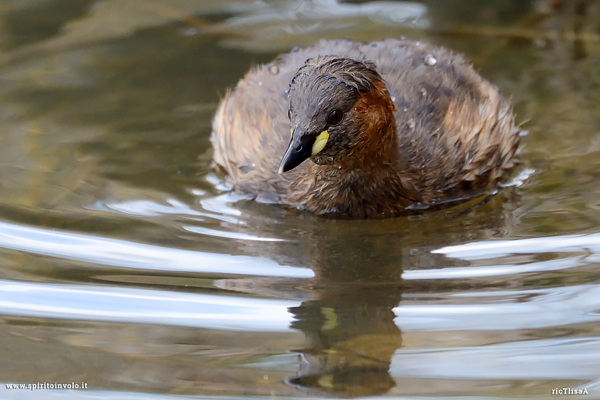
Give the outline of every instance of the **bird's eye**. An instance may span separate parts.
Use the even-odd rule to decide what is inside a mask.
[[[288,117],[291,121],[292,117],[292,110],[290,109],[288,109]]]
[[[333,126],[339,124],[342,120],[344,115],[342,111],[337,110],[333,110],[329,115],[328,117],[328,121],[327,121],[330,126]]]

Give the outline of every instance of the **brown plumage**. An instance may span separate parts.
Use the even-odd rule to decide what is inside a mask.
[[[223,100],[213,121],[214,161],[228,174],[236,190],[254,196],[257,200],[281,203],[322,214],[334,212],[353,217],[386,217],[400,214],[410,209],[418,209],[472,196],[495,187],[511,171],[519,141],[519,130],[515,127],[511,107],[494,86],[479,76],[463,58],[444,49],[413,41],[389,39],[368,44],[349,41],[323,41],[313,47],[295,50],[249,72]],[[290,142],[290,127],[294,135]]]

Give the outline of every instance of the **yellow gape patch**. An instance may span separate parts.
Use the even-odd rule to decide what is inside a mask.
[[[311,156],[315,156],[316,155],[321,151],[322,151],[325,146],[327,143],[329,138],[329,134],[328,131],[324,131],[319,134],[314,143],[312,147],[312,151]]]

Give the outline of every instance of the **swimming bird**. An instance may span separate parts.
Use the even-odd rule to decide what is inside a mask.
[[[271,63],[253,68],[222,100],[214,118],[211,140],[214,148],[213,162],[232,184],[235,190],[263,202],[279,203],[320,214],[332,213],[357,218],[384,218],[457,201],[490,191],[507,178],[515,164],[520,135],[509,102],[503,98],[496,87],[481,77],[464,57],[445,49],[422,42],[403,39],[387,39],[379,42],[364,43],[347,40],[325,40],[305,49],[295,49],[278,57]]]

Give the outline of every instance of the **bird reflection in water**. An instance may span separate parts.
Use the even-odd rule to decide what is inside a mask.
[[[396,385],[389,373],[391,359],[396,350],[402,346],[401,331],[394,321],[396,315],[391,310],[399,304],[402,294],[402,268],[398,261],[388,266],[378,264],[378,257],[389,253],[365,244],[331,243],[324,249],[329,256],[318,261],[319,267],[315,269],[315,283],[312,289],[315,299],[305,301],[298,307],[290,309],[296,319],[291,326],[305,333],[306,345],[300,352],[298,375],[288,379],[288,383],[312,395],[331,394],[348,397],[384,394]],[[355,260],[369,260],[359,266]]]

